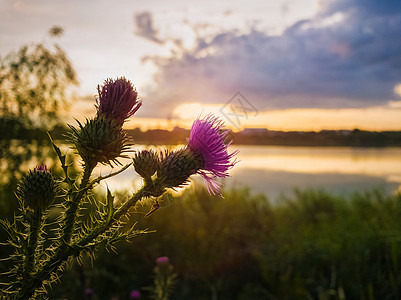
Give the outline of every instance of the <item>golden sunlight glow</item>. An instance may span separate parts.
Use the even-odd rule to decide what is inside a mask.
[[[287,109],[264,111],[259,112],[256,116],[249,116],[241,118],[240,128],[267,128],[271,130],[296,131],[318,131],[326,129],[331,130],[343,129],[346,130],[351,130],[356,128],[364,130],[401,130],[401,104],[396,101],[392,101],[387,106],[364,108],[323,109],[310,109],[306,108],[302,109]],[[211,113],[221,117],[230,129],[238,130],[226,116],[222,115],[221,110],[223,104],[214,104],[186,103],[179,106],[174,110],[174,114],[180,121],[185,128],[185,124],[189,124],[200,115]]]
[[[318,131],[326,129],[329,130],[352,130],[356,128],[363,130],[375,130],[379,131],[392,130],[401,130],[401,101],[390,101],[386,106],[363,108],[323,109],[288,109],[261,111],[255,116],[249,116],[241,118],[240,129],[249,128],[266,128],[270,130],[295,131]],[[133,117],[124,125],[126,129],[132,129],[138,127],[142,130],[155,129],[159,128],[162,129],[171,130],[176,127],[190,128],[194,120],[200,116],[204,116],[211,113],[222,118],[225,122],[228,128],[238,131],[238,126],[234,126],[231,120],[221,113],[222,104],[185,103],[178,106],[173,112],[173,118],[145,118]],[[90,116],[94,114],[94,106],[93,101],[79,101],[74,104],[69,114],[77,116],[75,112],[79,111],[81,116]],[[71,117],[66,121],[74,123]]]
[[[270,130],[295,131],[318,131],[326,129],[329,130],[352,130],[356,128],[363,130],[383,131],[388,130],[401,130],[401,102],[397,101],[393,101],[386,106],[366,108],[338,109],[288,109],[265,111],[261,111],[255,116],[248,116],[241,119],[240,129],[249,128],[266,128]],[[125,128],[132,128],[139,127],[144,130],[158,128],[167,129],[171,129],[176,126],[180,127],[189,128],[194,120],[199,116],[203,116],[209,113],[215,114],[224,120],[228,128],[238,131],[238,127],[234,126],[231,120],[221,113],[222,104],[215,104],[188,103],[178,106],[174,111],[174,118],[169,120],[165,119],[149,118],[140,118],[140,121],[130,122],[126,122]]]
[[[351,130],[356,128],[366,130],[401,130],[401,108],[379,107],[372,107],[370,108],[336,109],[291,109],[265,112],[261,113],[258,117],[265,120],[265,127],[277,130],[312,130],[317,131],[325,129],[334,130],[340,129]]]
[[[171,130],[175,127],[191,128],[190,127],[194,119],[188,120],[173,119],[153,118],[145,118],[133,117],[124,124],[124,128],[127,129],[139,128],[144,131],[151,129],[158,129]]]
[[[208,104],[208,105],[200,103],[186,103],[179,105],[174,111],[174,116],[182,120],[193,120],[201,116],[211,113],[216,115],[220,115],[219,109],[223,106],[220,104]]]
[[[289,131],[293,130],[310,131],[319,131],[325,129],[333,130],[342,129],[351,130],[356,128],[364,130],[401,130],[401,104],[397,101],[393,101],[386,106],[363,108],[349,108],[335,109],[313,108],[307,108],[287,109],[264,111],[259,112],[256,116],[249,115],[240,119],[241,123],[240,128],[267,128],[271,130],[278,130]],[[190,123],[200,115],[211,113],[221,117],[230,129],[238,130],[226,116],[221,113],[222,104],[185,103],[177,107],[174,111],[174,115],[181,120],[183,126]]]
[[[389,107],[396,108],[401,108],[401,101],[389,101],[388,104]]]
[[[395,93],[400,96],[401,96],[401,83],[399,84],[397,84],[394,88],[394,93]]]

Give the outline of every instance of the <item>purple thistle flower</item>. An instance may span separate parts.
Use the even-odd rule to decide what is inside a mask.
[[[231,160],[239,151],[235,151],[230,154],[228,153],[227,148],[232,142],[232,140],[228,138],[228,130],[221,130],[224,126],[224,122],[218,118],[210,114],[201,119],[195,120],[191,128],[190,137],[188,141],[188,148],[192,151],[201,156],[203,160],[203,166],[196,172],[199,174],[207,181],[207,187],[210,194],[220,194],[220,183],[216,180],[219,178],[224,178],[229,176],[228,171],[230,169],[238,162],[237,160],[231,161]]]
[[[97,100],[97,119],[102,115],[109,119],[115,120],[118,125],[122,126],[126,119],[133,115],[138,110],[142,104],[142,102],[138,100],[138,94],[131,82],[124,77],[122,77],[115,80],[108,78],[101,88],[98,84],[98,91],[99,97]]]

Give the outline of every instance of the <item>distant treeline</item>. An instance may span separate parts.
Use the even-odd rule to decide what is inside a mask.
[[[265,129],[246,129],[240,132],[230,132],[235,144],[252,145],[274,145],[297,146],[341,146],[364,147],[376,147],[401,146],[401,131],[367,131],[356,129],[352,130],[323,130],[319,132],[309,131],[292,131],[288,132],[280,131],[272,131]],[[137,144],[151,144],[155,145],[176,144],[183,144],[189,136],[190,130],[176,127],[172,130],[154,129],[152,130],[142,131],[138,128],[126,130],[128,135],[132,137]],[[1,139],[39,140],[48,138],[46,133],[41,129],[26,128],[20,121],[14,119],[0,118],[0,133]],[[49,132],[56,139],[64,139],[68,129],[63,126],[59,125]]]
[[[290,132],[259,130],[246,130],[239,132],[231,132],[235,144],[254,145],[274,145],[297,146],[343,146],[368,147],[401,146],[401,131],[384,131],[380,132],[374,131],[365,131],[356,129],[352,131],[333,131],[325,130],[318,132],[310,132],[294,131]],[[154,130],[149,130],[144,132],[137,128],[133,130],[127,130],[128,134],[133,137],[136,143],[143,144],[179,144],[184,143],[189,136],[189,130],[179,128],[175,128],[171,131],[158,129]]]
[[[240,144],[245,144],[276,145],[299,146],[342,146],[365,147],[401,146],[401,131],[365,131],[356,129],[351,131],[338,130],[340,131],[325,130],[318,132],[311,132],[293,131],[289,132],[273,131],[268,131],[258,134],[244,134],[243,132],[233,133],[235,143]]]

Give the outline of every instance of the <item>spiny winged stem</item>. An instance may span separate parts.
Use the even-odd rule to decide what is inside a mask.
[[[24,263],[24,267],[23,276],[24,280],[27,280],[32,272],[34,271],[35,263],[35,254],[38,242],[39,233],[41,229],[42,223],[42,210],[36,210],[33,215],[30,221],[30,227],[29,231],[28,244],[26,250],[26,254]]]
[[[50,279],[52,275],[57,271],[60,266],[72,256],[78,256],[85,247],[99,236],[106,231],[124,215],[128,212],[128,210],[144,197],[148,196],[150,191],[150,186],[145,185],[144,187],[139,190],[117,210],[113,214],[111,218],[98,227],[94,229],[78,241],[70,245],[64,243],[56,250],[54,255],[36,272],[24,283],[24,288],[18,293],[17,299],[25,300],[33,296],[37,288],[41,286],[43,282]]]
[[[80,240],[78,241],[77,245],[82,247],[86,245],[108,229],[124,215],[126,214],[131,207],[134,207],[137,202],[147,195],[148,191],[148,186],[146,185],[139,190],[128,200],[117,210],[115,211],[110,219],[105,221],[102,225],[94,229]]]
[[[95,163],[91,164],[86,164],[84,167],[84,174],[80,185],[78,190],[72,193],[71,197],[71,201],[69,202],[69,206],[66,211],[64,228],[63,229],[63,233],[61,241],[64,246],[70,242],[73,231],[79,205],[87,190],[86,188],[93,170],[96,165]]]

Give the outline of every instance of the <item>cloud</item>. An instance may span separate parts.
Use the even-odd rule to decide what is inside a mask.
[[[401,97],[394,92],[394,87],[401,82],[401,40],[399,36],[401,29],[401,5],[399,1],[346,0],[342,1],[324,1],[324,6],[320,13],[311,19],[299,21],[287,29],[282,35],[272,36],[262,31],[254,30],[241,34],[235,31],[218,33],[211,38],[198,38],[194,49],[184,49],[169,57],[157,57],[149,58],[159,68],[155,78],[156,88],[147,92],[151,102],[159,108],[159,115],[170,113],[174,107],[184,102],[223,103],[227,101],[238,91],[245,95],[259,110],[269,109],[314,107],[318,108],[361,107],[383,105],[392,100],[397,100]],[[154,107],[150,106],[150,110],[154,113]],[[166,102],[170,105],[160,105]]]
[[[135,34],[144,38],[160,44],[164,42],[157,37],[158,33],[158,31],[154,29],[153,22],[152,14],[151,13],[146,11],[147,12],[142,12],[135,15],[134,18],[137,30],[136,30]]]
[[[376,0],[351,0],[353,1],[345,0],[321,0],[323,8],[322,13],[324,15],[330,15],[339,11],[344,12],[348,12],[352,11],[356,12],[360,15],[378,15],[382,16],[397,15],[401,12],[401,2],[398,0],[388,0],[384,1]]]

